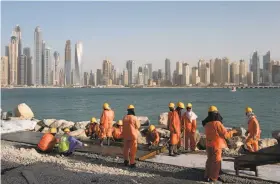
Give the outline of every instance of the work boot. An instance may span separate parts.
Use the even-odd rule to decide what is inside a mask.
[[[100,146],[103,146],[104,144],[104,140],[106,139],[101,139],[100,144]]]
[[[124,165],[127,166],[129,165],[129,161],[128,160],[124,160]]]
[[[130,168],[136,168],[136,163],[132,164],[130,164]]]
[[[170,144],[169,147],[169,156],[173,156],[174,155],[173,150],[173,145]]]
[[[110,139],[112,138],[108,137],[107,140],[107,145],[110,146]]]
[[[178,151],[177,145],[174,145],[173,150],[174,148],[174,155],[180,155],[180,153]]]

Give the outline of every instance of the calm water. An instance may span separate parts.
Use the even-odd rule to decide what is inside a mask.
[[[176,102],[180,100],[185,103],[190,102],[193,104],[193,110],[198,115],[199,123],[198,121],[199,129],[202,130],[201,120],[206,117],[209,105],[216,105],[220,111],[225,120],[225,126],[243,126],[247,127],[244,112],[244,108],[248,105],[253,108],[261,124],[262,132],[262,137],[270,137],[271,131],[276,129],[280,129],[280,89],[240,89],[236,92],[230,92],[229,89],[138,89],[88,89],[84,88],[74,89],[59,88],[61,89],[1,89],[1,108],[6,111],[12,110],[20,103],[25,103],[29,105],[38,119],[43,118],[49,118],[64,119],[74,121],[88,120],[93,116],[99,117],[101,113],[101,107],[104,102],[108,102],[115,111],[116,119],[121,119],[126,112],[126,108],[128,104],[134,104],[136,108],[136,115],[148,116],[152,123],[157,123],[159,113],[168,111],[168,103],[171,101]]]

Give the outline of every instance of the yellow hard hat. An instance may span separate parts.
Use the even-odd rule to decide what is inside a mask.
[[[155,128],[155,126],[154,125],[150,125],[149,128],[149,130],[150,132],[154,130]]]
[[[95,117],[92,117],[91,119],[91,123],[96,123],[97,122]]]
[[[180,102],[178,102],[177,105],[178,107],[184,109],[185,107],[184,103]]]
[[[127,109],[134,109],[135,108],[134,105],[129,105]]]
[[[192,108],[192,104],[190,102],[189,104],[188,102],[187,107]]]
[[[104,103],[103,105],[103,109],[109,110],[110,108],[110,107],[108,103]]]
[[[171,102],[170,104],[169,102],[169,108],[175,108],[175,104]]]
[[[70,132],[70,129],[69,128],[65,128],[64,131],[65,132]]]
[[[117,125],[122,126],[123,125],[123,121],[122,120],[118,120]]]
[[[50,133],[57,133],[57,129],[55,128],[51,128],[50,131]]]
[[[210,106],[208,110],[208,112],[218,112],[218,110],[216,106]]]
[[[252,112],[253,111],[252,108],[248,107],[246,107],[245,110],[246,113]]]

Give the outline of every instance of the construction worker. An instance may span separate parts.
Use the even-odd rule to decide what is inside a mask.
[[[246,115],[248,119],[248,129],[246,133],[247,138],[246,141],[246,146],[249,152],[254,152],[258,151],[258,142],[260,138],[260,132],[261,134],[259,123],[257,119],[256,118],[255,114],[253,112],[252,108],[248,107],[245,110]]]
[[[130,167],[134,168],[135,166],[136,168],[135,159],[137,150],[137,146],[138,130],[140,127],[140,123],[135,115],[135,109],[133,105],[129,105],[127,109],[127,114],[123,119],[123,128],[124,148],[123,152],[124,158],[124,165],[127,166],[130,164]]]
[[[83,144],[83,143],[79,141],[75,138],[69,135],[70,134],[70,130],[69,128],[65,128],[64,131],[64,133],[60,139],[58,147],[59,152],[61,155],[68,156],[72,154],[75,150],[75,149],[80,148],[84,146],[85,146],[86,148],[87,144]]]
[[[169,152],[169,156],[175,156],[179,154],[177,150],[177,146],[179,142],[180,136],[180,130],[181,132],[180,123],[180,119],[179,115],[177,111],[175,111],[175,104],[173,103],[169,103],[169,110],[170,110],[168,114],[168,128],[170,131],[170,137]]]
[[[123,137],[123,122],[124,121],[120,120],[116,123],[116,127],[113,128],[113,137],[115,141],[120,141],[118,142],[122,141]]]
[[[150,125],[148,129],[148,135],[147,133],[146,139],[148,143],[149,146],[158,146],[160,139],[159,133],[157,131],[154,125]]]
[[[191,151],[195,151],[196,145],[195,137],[197,124],[196,123],[197,116],[192,110],[192,104],[190,103],[189,102],[186,106],[186,111],[184,114],[182,119],[183,119],[184,134],[184,138],[185,150],[188,150],[189,146],[189,142],[190,143],[190,147]]]
[[[100,122],[100,129],[101,133],[100,136],[101,142],[100,140],[100,145],[103,146],[105,140],[107,139],[107,144],[109,147],[110,143],[110,139],[112,139],[113,122],[114,118],[114,111],[112,110],[111,109],[108,103],[104,103],[103,106],[103,111],[101,115]]]
[[[55,128],[51,128],[49,133],[45,133],[42,137],[40,141],[37,146],[39,152],[43,152],[48,153],[52,152],[54,147],[55,147],[55,145],[58,141],[55,136],[57,132],[57,129]]]
[[[184,128],[183,123],[183,117],[182,110],[186,108],[185,107],[184,103],[180,102],[178,102],[177,105],[176,112],[178,113],[180,121],[180,136],[179,141],[177,145],[177,148],[180,149],[183,144],[182,145],[182,141],[181,139],[183,136],[183,126]]]
[[[91,138],[89,139],[97,139],[99,134],[100,129],[99,128],[99,123],[98,125],[97,121],[95,117],[92,117],[89,124],[86,127],[85,134],[88,135],[86,136]]]
[[[227,145],[225,139],[231,138],[236,131],[237,130],[227,131],[220,120],[222,119],[221,116],[218,111],[217,107],[213,106],[210,106],[208,110],[208,117],[204,120],[203,121],[203,125],[205,129],[206,141],[206,147],[207,157],[205,173],[205,180],[208,182],[215,182],[218,180],[222,181],[222,180],[219,176],[221,168],[222,153],[222,149],[227,147]]]

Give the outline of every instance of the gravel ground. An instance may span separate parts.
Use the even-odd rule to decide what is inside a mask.
[[[47,183],[96,183],[100,184],[113,183],[131,184],[142,183],[148,184],[153,183],[161,184],[166,183],[170,184],[174,183],[203,183],[203,170],[187,168],[163,164],[144,162],[137,162],[137,168],[131,169],[123,166],[123,160],[120,158],[104,157],[99,155],[82,153],[76,153],[70,157],[63,157],[53,154],[50,155],[37,153],[35,149],[28,145],[24,144],[10,142],[1,140],[1,164],[2,168],[1,173],[2,176],[1,181],[4,183],[28,184],[25,178],[21,175],[21,171],[26,170],[31,170],[40,184]],[[225,180],[226,183],[263,184],[274,183],[261,180],[255,180],[228,175],[223,174],[221,177]]]

